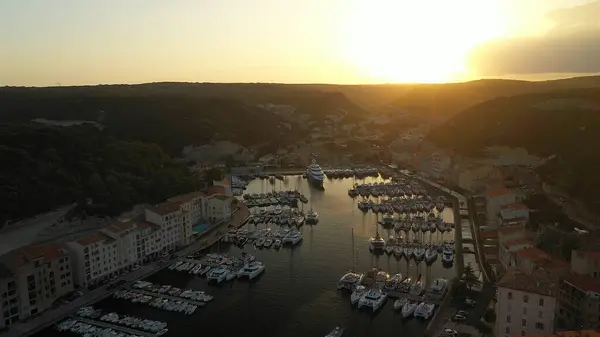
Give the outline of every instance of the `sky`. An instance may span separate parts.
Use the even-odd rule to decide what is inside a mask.
[[[208,82],[261,82],[354,84],[461,81],[493,77],[527,79],[559,78],[600,72],[600,0],[262,0],[1,0],[0,5],[0,85],[40,86],[156,82],[167,81]]]

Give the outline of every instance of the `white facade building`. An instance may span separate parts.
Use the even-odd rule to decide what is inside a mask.
[[[182,245],[181,240],[181,226],[183,226],[183,213],[179,203],[173,202],[165,202],[149,208],[145,210],[145,219],[146,221],[159,226],[160,230],[160,238],[163,250],[170,251],[174,250],[178,245]]]
[[[205,196],[199,192],[194,192],[188,194],[182,195],[169,199],[170,202],[179,203],[182,214],[182,222],[179,228],[179,245],[190,245],[193,232],[193,227],[201,222],[203,218],[203,204]]]
[[[516,267],[516,260],[513,254],[521,250],[526,249],[530,249],[534,247],[533,242],[527,239],[519,239],[521,240],[509,241],[504,243],[499,246],[499,254],[501,263],[505,269],[509,269],[512,267]]]
[[[116,240],[102,232],[96,232],[96,233],[82,237],[74,241],[65,244],[70,253],[74,272],[74,281],[77,286],[87,287],[107,279],[119,272],[118,255],[118,249]]]
[[[496,305],[497,318],[496,323],[496,337],[508,337],[552,333],[554,329],[554,325],[557,302],[556,296],[558,287],[557,280],[543,273],[530,274],[509,270],[498,284],[498,301]]]
[[[502,207],[520,202],[522,198],[521,198],[515,193],[506,188],[500,188],[496,189],[488,190],[485,195],[486,196],[487,220],[487,225],[492,226],[496,226],[498,223],[498,217]]]
[[[513,223],[524,222],[528,222],[530,210],[527,206],[521,203],[516,203],[502,206],[498,216],[498,225],[510,225]]]
[[[205,211],[206,217],[214,221],[229,220],[232,216],[232,203],[233,199],[227,196],[219,194],[209,196],[205,198]]]

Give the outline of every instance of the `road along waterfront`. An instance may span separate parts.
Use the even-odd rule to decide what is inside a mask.
[[[320,214],[319,224],[313,226],[305,225],[301,229],[304,241],[292,248],[254,250],[249,244],[244,249],[221,243],[211,246],[210,251],[238,256],[244,251],[254,255],[267,266],[266,272],[253,281],[239,280],[214,286],[208,284],[205,278],[164,269],[148,278],[150,282],[206,291],[215,299],[189,316],[167,312],[117,299],[106,299],[97,304],[98,308],[123,314],[135,312],[135,316],[168,322],[169,332],[164,336],[195,336],[201,331],[210,332],[211,336],[251,335],[272,336],[324,336],[337,324],[345,325],[348,336],[363,336],[422,335],[428,323],[412,318],[403,321],[400,315],[392,310],[392,300],[374,314],[368,311],[360,311],[350,305],[349,296],[335,289],[339,278],[352,267],[352,245],[351,232],[354,228],[355,241],[354,245],[358,253],[357,270],[364,271],[372,267],[379,267],[393,274],[399,272],[414,278],[420,275],[428,283],[439,277],[450,279],[456,275],[453,268],[445,269],[439,261],[429,267],[425,264],[385,255],[375,256],[368,251],[368,239],[375,235],[377,216],[371,213],[364,214],[357,208],[357,200],[349,198],[347,191],[356,182],[352,179],[326,180],[324,191],[314,190],[299,176],[290,176],[274,185],[265,180],[254,180],[248,186],[247,192],[268,192],[277,189],[297,189],[311,200],[303,206],[305,211],[312,208]],[[430,241],[454,240],[454,232],[440,233],[431,234]],[[454,222],[452,208],[447,208],[441,213],[446,222]],[[44,330],[42,334],[52,336],[65,336],[52,330]],[[384,239],[391,234],[378,227]]]

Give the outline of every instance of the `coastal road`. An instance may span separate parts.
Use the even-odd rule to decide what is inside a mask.
[[[51,308],[28,320],[21,321],[11,326],[7,332],[1,333],[2,337],[21,337],[31,335],[43,329],[68,316],[78,308],[89,305],[99,301],[112,294],[113,290],[108,289],[110,283],[92,290],[88,290],[80,297],[59,307]],[[219,223],[206,230],[201,237],[195,243],[176,252],[180,256],[185,256],[197,251],[205,249],[209,247],[217,241],[228,231],[231,224],[235,224],[239,226],[249,215],[249,211],[245,206],[241,206],[233,215],[233,219]],[[120,277],[116,280],[124,280],[129,283],[141,279],[145,278],[159,271],[169,265],[160,265],[158,261],[141,266],[138,270],[129,273]]]

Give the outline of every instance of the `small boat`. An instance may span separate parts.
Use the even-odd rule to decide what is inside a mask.
[[[363,279],[364,275],[364,274],[355,273],[353,272],[349,272],[342,276],[338,282],[337,289],[340,290],[344,289],[351,290],[353,289],[361,283]]]
[[[417,306],[417,303],[409,301],[407,301],[402,308],[402,314],[403,318],[407,318],[413,315],[414,312]]]
[[[350,298],[352,306],[353,305],[357,303],[361,299],[364,294],[366,290],[366,287],[361,285],[358,285],[354,290],[351,295]]]
[[[435,305],[434,304],[430,304],[423,302],[422,302],[415,308],[414,315],[417,318],[427,319],[426,320],[432,317],[435,309]]]
[[[403,254],[404,251],[402,246],[395,246],[393,250],[393,253],[396,258],[401,258]]]
[[[273,244],[273,240],[269,238],[270,239],[266,239],[263,245],[264,248],[270,248]]]
[[[443,254],[442,255],[442,263],[447,266],[451,266],[453,264],[454,260],[454,255],[451,253],[445,253]]]
[[[273,244],[273,248],[276,249],[280,249],[282,244],[281,240],[280,239],[276,239]]]
[[[369,247],[371,251],[382,251],[385,249],[386,243],[384,239],[380,236],[378,232],[377,232],[375,237],[370,238],[369,243],[370,243]]]
[[[431,264],[432,263],[437,259],[438,253],[433,247],[428,247],[425,253],[425,260],[427,264]]]
[[[266,239],[262,237],[260,238],[259,238],[255,241],[254,245],[259,248],[263,246],[266,241]]]
[[[324,337],[340,337],[343,335],[345,328],[340,326],[337,326],[328,334]]]
[[[375,288],[370,290],[365,293],[358,303],[358,308],[368,307],[372,308],[372,311],[375,312],[384,305],[387,299],[387,295],[380,290]]]
[[[404,256],[407,260],[411,258],[413,255],[414,250],[413,247],[407,246],[405,247],[404,248]]]
[[[385,251],[387,255],[391,255],[392,254],[394,250],[394,246],[388,246],[390,245],[386,246]]]
[[[414,257],[416,261],[422,261],[424,257],[426,252],[425,248],[421,247],[416,247],[414,250]]]
[[[402,309],[404,305],[408,302],[408,299],[404,297],[401,297],[394,301],[394,305],[393,307],[395,311]]]
[[[411,286],[409,294],[413,296],[417,297],[422,295],[424,291],[424,287],[422,282],[421,281],[417,281]]]

